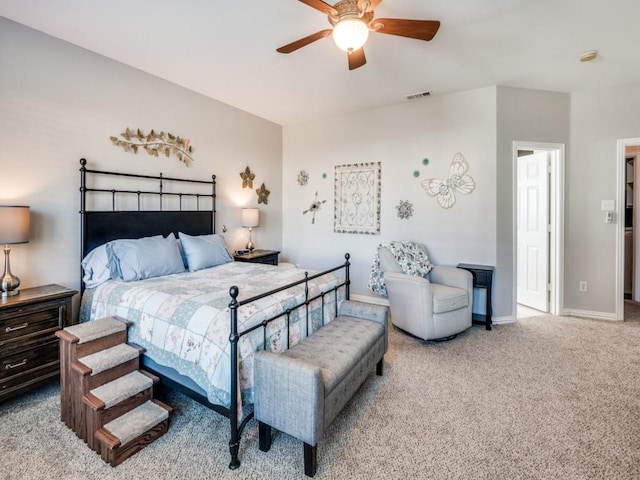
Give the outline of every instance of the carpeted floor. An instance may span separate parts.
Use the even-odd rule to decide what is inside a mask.
[[[423,343],[392,330],[383,378],[372,375],[332,425],[318,447],[318,479],[567,479],[640,479],[640,330],[631,324],[546,316],[523,318],[516,324],[494,326],[491,332],[477,326],[450,342]],[[0,405],[0,477],[7,480],[28,479],[303,479],[302,443],[278,433],[269,453],[258,451],[256,421],[251,421],[241,447],[241,468],[234,472],[228,470],[228,426],[225,419],[179,394],[171,394],[166,400],[177,409],[169,433],[114,469],[105,464],[59,421],[59,390],[54,384]]]

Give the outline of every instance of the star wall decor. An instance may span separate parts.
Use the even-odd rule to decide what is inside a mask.
[[[397,216],[401,219],[409,219],[413,214],[413,204],[408,201],[402,201],[402,199],[399,204],[395,207],[397,210]]]
[[[259,189],[255,189],[258,196],[258,204],[262,203],[266,205],[267,203],[268,205],[268,197],[270,193],[270,191],[266,189],[265,185],[263,182],[261,186]]]
[[[305,170],[301,170],[298,174],[297,177],[297,181],[300,186],[304,186],[308,184],[309,179],[309,175]]]
[[[251,172],[251,171],[248,165],[243,172],[240,172],[240,176],[242,179],[242,188],[253,188],[253,181],[255,178],[255,174]]]
[[[303,214],[310,212],[312,213],[312,222],[310,223],[314,224],[315,222],[315,216],[316,212],[320,209],[322,204],[323,204],[327,201],[326,200],[318,201],[318,193],[316,190],[314,202],[313,201],[308,209],[303,211]]]

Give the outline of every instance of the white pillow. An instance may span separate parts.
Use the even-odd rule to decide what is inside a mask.
[[[223,237],[214,234],[198,236],[191,236],[180,232],[178,234],[187,263],[189,271],[195,271],[206,268],[215,266],[234,261],[227,247]]]
[[[162,235],[151,237],[146,237],[138,239],[125,239],[112,241],[107,244],[107,251],[111,261],[111,265],[116,267],[116,271],[111,272],[112,278],[117,278],[126,281],[131,281],[184,272],[185,269],[179,247],[173,234],[163,239]]]

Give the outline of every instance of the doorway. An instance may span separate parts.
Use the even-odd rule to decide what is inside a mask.
[[[640,299],[640,207],[640,193],[636,179],[640,179],[640,138],[618,139],[618,177],[617,240],[616,310],[616,320],[625,320],[625,307],[629,306],[633,314],[637,316],[636,304]],[[625,300],[632,303],[625,304]]]
[[[513,187],[514,193],[514,247],[514,311],[517,317],[521,311],[526,315],[548,313],[555,315],[561,315],[563,280],[563,236],[564,214],[564,144],[517,141],[513,143],[514,173]]]

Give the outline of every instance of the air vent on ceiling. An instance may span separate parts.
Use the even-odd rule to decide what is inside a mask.
[[[406,95],[405,98],[408,100],[412,100],[420,98],[427,97],[431,95],[431,92],[429,91],[423,91],[425,92],[420,92]]]

